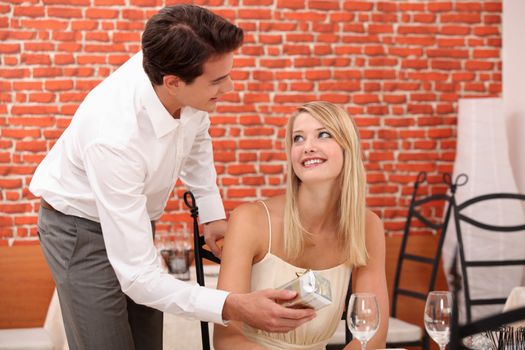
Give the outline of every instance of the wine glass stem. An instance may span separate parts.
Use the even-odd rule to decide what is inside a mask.
[[[367,342],[366,340],[364,341],[359,342],[361,343],[361,350],[366,350]],[[441,350],[443,350],[442,348]]]
[[[441,350],[445,350],[446,348],[446,344],[440,344],[442,343],[438,344],[440,349]]]

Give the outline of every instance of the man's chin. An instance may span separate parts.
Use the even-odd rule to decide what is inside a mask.
[[[217,100],[213,100],[215,101],[210,101],[204,108],[203,110],[207,112],[211,112],[215,111],[217,104]]]
[[[216,105],[215,103],[211,103],[206,105],[193,106],[189,105],[189,107],[190,107],[197,110],[206,112],[210,113],[215,111],[216,107]]]

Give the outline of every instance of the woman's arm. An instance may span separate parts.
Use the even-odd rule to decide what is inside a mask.
[[[250,292],[251,286],[251,271],[253,262],[256,257],[265,253],[264,246],[267,239],[263,236],[265,224],[258,212],[261,208],[256,204],[245,204],[237,208],[231,215],[228,225],[223,248],[219,278],[218,284],[217,288],[234,292],[245,293]],[[233,321],[228,327],[215,324],[213,341],[215,349],[219,350],[224,349],[264,349],[263,347],[248,340],[241,332],[242,323]]]
[[[375,335],[368,343],[368,348],[372,349],[385,348],[389,316],[389,304],[385,268],[385,241],[383,225],[379,217],[369,210],[367,210],[366,223],[366,245],[368,253],[368,261],[366,266],[360,267],[353,271],[355,285],[354,292],[366,292],[375,294],[378,300],[380,315],[380,323],[379,328]],[[347,350],[359,350],[360,346],[358,341],[355,339],[343,349]]]

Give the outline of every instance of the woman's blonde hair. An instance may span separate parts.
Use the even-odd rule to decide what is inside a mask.
[[[345,110],[338,106],[327,102],[316,101],[304,104],[289,119],[286,132],[286,147],[288,171],[285,209],[284,216],[284,242],[286,255],[294,259],[302,253],[308,234],[301,223],[298,208],[298,192],[301,181],[294,172],[291,159],[291,152],[294,122],[300,113],[308,113],[325,127],[332,135],[335,140],[343,149],[343,168],[339,176],[340,190],[332,194],[338,197],[338,211],[336,216],[339,220],[337,229],[339,240],[343,246],[346,263],[352,266],[361,266],[366,264],[367,254],[365,242],[365,191],[366,183],[365,172],[361,154],[360,141],[355,123]]]

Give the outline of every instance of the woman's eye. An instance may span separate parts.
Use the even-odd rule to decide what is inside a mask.
[[[304,138],[300,135],[297,135],[293,136],[293,141],[294,143],[301,142],[303,139]]]
[[[326,131],[321,131],[319,134],[319,138],[330,138],[332,137],[330,133]]]

